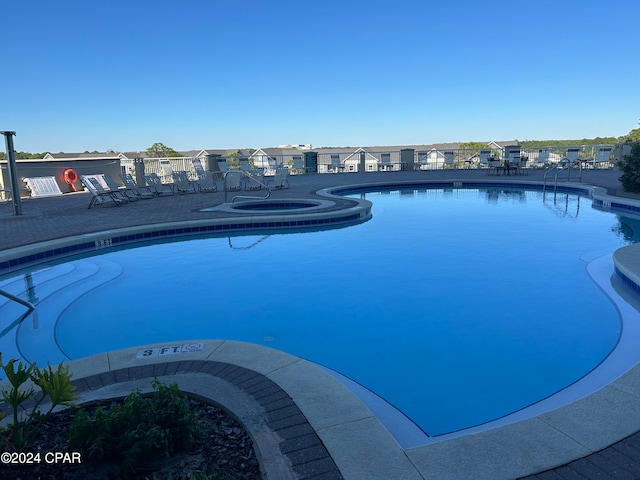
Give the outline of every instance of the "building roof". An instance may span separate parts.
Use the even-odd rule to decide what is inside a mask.
[[[112,151],[106,152],[98,152],[68,153],[63,152],[55,153],[47,153],[42,159],[49,160],[87,160],[110,159],[116,159],[120,158],[118,154]]]

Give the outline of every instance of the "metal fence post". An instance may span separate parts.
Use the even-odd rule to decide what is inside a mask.
[[[18,216],[22,214],[20,191],[18,182],[17,171],[13,141],[14,131],[3,131],[1,132],[5,137],[7,156],[8,174],[12,192],[11,192],[14,215]]]

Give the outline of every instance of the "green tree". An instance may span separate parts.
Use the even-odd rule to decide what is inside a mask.
[[[462,149],[484,149],[488,148],[488,144],[484,142],[463,142],[465,143],[460,143],[459,146]]]
[[[226,155],[225,158],[227,165],[229,169],[240,169],[240,159],[241,155],[240,152],[233,152],[233,153]]]
[[[633,129],[625,136],[623,136],[619,138],[619,142],[623,143],[626,142],[640,142],[640,128],[635,128],[637,129]]]
[[[624,189],[629,192],[640,192],[640,143],[635,143],[632,147],[630,154],[624,156],[623,160],[618,162],[618,166],[623,173],[619,179]]]
[[[181,157],[182,155],[170,147],[166,146],[162,143],[153,143],[153,145],[147,149],[145,153],[147,158],[153,158],[176,157]]]

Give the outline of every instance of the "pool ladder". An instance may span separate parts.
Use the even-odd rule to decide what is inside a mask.
[[[582,162],[579,160],[572,162],[565,158],[557,164],[552,168],[546,171],[544,175],[543,190],[543,195],[546,191],[547,183],[547,175],[554,171],[556,172],[554,178],[554,195],[556,194],[558,181],[558,177],[563,171],[567,170],[567,181],[570,181],[571,174],[571,170],[576,164],[579,171],[578,181],[581,182],[582,180]],[[559,164],[563,164],[561,168],[557,168]]]
[[[271,194],[271,190],[270,187],[255,177],[249,172],[245,171],[228,171],[224,173],[224,187],[225,202],[223,203],[228,203],[227,198],[228,189],[227,188],[228,183],[227,181],[228,175],[240,175],[240,177],[246,177],[250,179],[263,187],[267,190],[267,194],[263,197],[264,196],[238,195],[232,197],[231,204],[237,199],[260,199],[265,200],[269,198]]]

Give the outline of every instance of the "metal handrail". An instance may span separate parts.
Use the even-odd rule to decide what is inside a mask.
[[[556,171],[554,178],[554,195],[557,190],[558,177],[563,171],[567,170],[568,172],[567,181],[570,181],[571,175],[571,169],[574,165],[578,164],[579,173],[579,177],[578,181],[581,182],[582,180],[582,160],[580,159],[570,162],[566,157],[563,159],[551,169],[547,170],[544,175],[543,180],[543,194],[546,192],[547,176],[550,172]],[[562,164],[561,168],[558,167]]]
[[[22,299],[10,293],[0,289],[0,295],[4,296],[10,300],[14,301],[26,307],[29,310],[23,314],[19,319],[19,323],[20,322],[35,310],[35,306],[30,302]]]
[[[236,246],[233,245],[231,239],[233,237],[228,237],[228,243],[230,248],[236,250],[247,250],[252,248],[259,244],[271,236],[269,235],[263,235],[263,236],[249,245],[240,247]]]
[[[233,174],[240,173],[241,176],[245,176],[254,181],[265,188],[267,192],[266,196],[262,197],[263,196],[237,195],[232,198],[231,203],[233,203],[237,198],[246,199],[260,199],[264,200],[269,198],[271,194],[271,190],[269,186],[264,183],[253,176],[250,172],[244,171],[239,171],[228,171],[224,173],[224,184],[223,184],[225,199],[225,203],[228,203],[227,198],[227,174]]]

